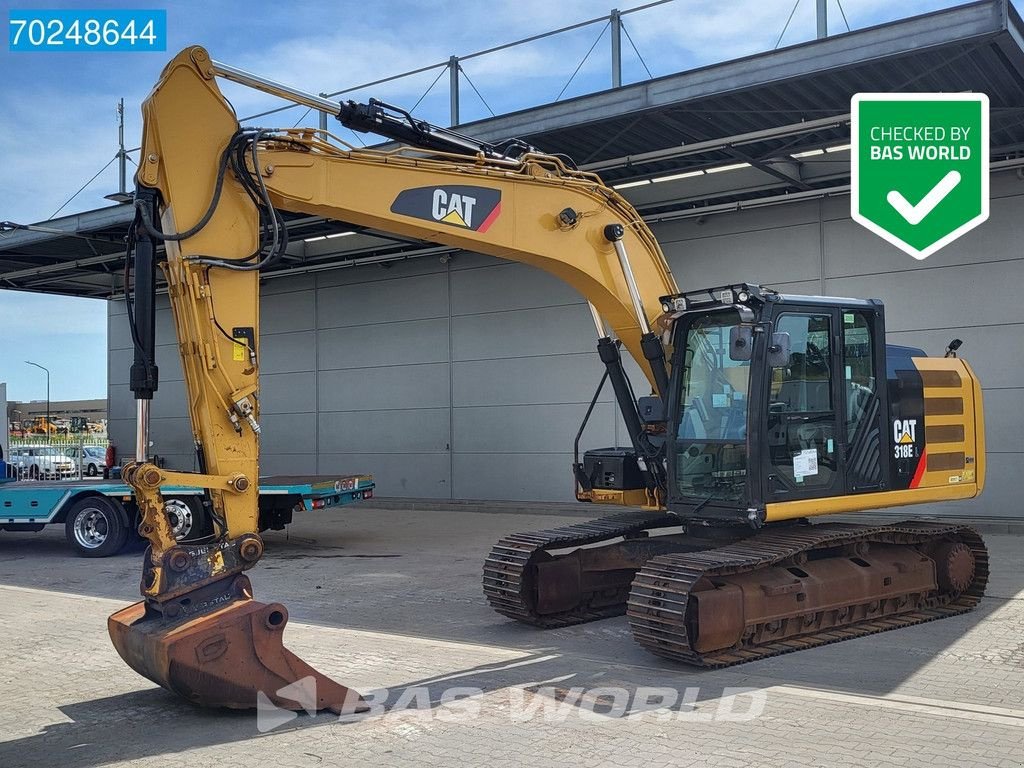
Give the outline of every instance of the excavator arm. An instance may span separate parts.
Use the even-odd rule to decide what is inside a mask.
[[[630,351],[658,395],[665,397],[668,377],[663,344],[656,330],[663,298],[679,292],[656,240],[632,206],[594,175],[572,169],[562,160],[517,143],[502,149],[420,122],[379,102],[343,105],[289,89],[216,62],[197,46],[173,58],[143,106],[144,126],[133,233],[134,301],[128,301],[136,354],[130,381],[139,406],[136,460],[124,470],[142,511],[141,533],[148,539],[141,589],[144,600],[110,617],[110,634],[121,656],[140,673],[200,704],[254,707],[259,691],[283,708],[309,708],[309,693],[295,690],[296,681],[313,676],[317,709],[358,710],[359,696],[311,669],[284,648],[280,639],[288,615],[283,606],[256,603],[244,572],[261,558],[264,546],[258,534],[259,386],[259,271],[287,252],[287,228],[279,211],[300,212],[529,264],[564,280],[589,301],[604,362],[635,446],[652,458],[656,449],[647,441],[612,333]],[[170,472],[149,462],[149,404],[159,380],[154,353],[156,267],[163,269],[181,356],[198,464],[196,473]],[[218,75],[333,112],[346,125],[417,144],[386,151],[351,147],[319,131],[242,129],[216,82]],[[171,483],[206,488],[217,532],[216,542],[204,545],[178,544],[172,537],[159,488]],[[659,505],[661,461],[654,463],[646,503]]]

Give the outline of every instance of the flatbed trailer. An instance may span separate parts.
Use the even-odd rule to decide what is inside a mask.
[[[121,481],[0,481],[0,531],[39,531],[50,525],[64,524],[68,542],[78,554],[88,557],[105,557],[119,552],[139,525],[139,512],[130,487]],[[280,530],[293,521],[294,513],[348,504],[373,496],[374,482],[370,474],[320,476],[270,476],[259,479],[259,530]],[[212,537],[213,524],[203,489],[180,486],[173,486],[162,489],[175,536],[181,542],[199,542]]]

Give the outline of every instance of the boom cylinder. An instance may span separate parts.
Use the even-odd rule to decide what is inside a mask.
[[[624,229],[621,224],[612,224],[605,227],[604,236],[614,247],[623,273],[642,335],[641,340],[641,348],[646,359],[650,363],[655,385],[661,398],[665,401],[668,389],[668,378],[663,345],[657,335],[653,333],[647,318],[631,264],[623,243]]]
[[[601,361],[605,366],[607,375],[612,384],[617,403],[629,434],[631,444],[639,457],[643,457],[653,480],[657,485],[661,485],[660,462],[647,460],[657,455],[658,451],[650,442],[647,436],[623,366],[620,352],[616,342],[606,335],[598,341],[598,350]]]
[[[588,305],[597,333],[598,339],[604,338],[607,334],[604,324],[600,314],[594,304],[588,301]]]
[[[661,398],[666,405],[669,386],[669,380],[666,363],[664,347],[659,337],[654,333],[649,331],[641,337],[641,348],[645,357],[651,365],[651,370],[655,380],[655,385]]]
[[[621,224],[609,224],[604,229],[604,236],[613,246],[616,252],[634,308],[640,328],[643,333],[649,333],[651,329],[644,310],[643,304],[629,258],[622,240],[625,231]]]

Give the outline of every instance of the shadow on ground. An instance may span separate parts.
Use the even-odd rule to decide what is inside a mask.
[[[764,707],[746,691],[757,686],[743,686],[740,678],[696,670],[687,672],[684,679],[669,683],[662,670],[630,668],[625,683],[622,671],[592,661],[568,658],[556,653],[536,653],[508,662],[487,664],[363,693],[373,708],[366,714],[340,717],[331,713],[301,714],[293,719],[274,713],[260,718],[254,711],[202,710],[158,687],[61,707],[60,712],[72,721],[49,725],[39,734],[0,743],[0,766],[60,765],[64,768],[83,768],[173,754],[210,746],[246,742],[269,734],[298,733],[324,727],[347,728],[367,720],[386,718],[390,727],[404,720],[437,719],[471,724],[483,707],[499,707],[511,724],[543,720],[552,724],[575,718],[598,722],[625,716],[708,720],[721,716],[723,695],[731,696],[727,708],[734,720],[757,716]],[[125,734],[147,727],[147,738],[125,740]],[[508,690],[508,695],[481,699],[485,694]],[[343,733],[336,737],[342,742],[350,736]],[[350,738],[363,738],[354,731]]]
[[[691,701],[718,699],[727,687],[765,688],[783,683],[880,697],[900,687],[936,659],[957,658],[951,647],[967,633],[976,632],[1024,588],[1024,559],[1017,537],[987,536],[994,565],[988,595],[974,613],[719,671],[697,670],[654,657],[633,643],[624,617],[544,632],[508,621],[492,612],[480,591],[481,564],[492,543],[509,531],[552,527],[559,518],[517,515],[357,510],[330,513],[293,527],[292,533],[269,532],[266,559],[251,573],[258,600],[285,602],[294,622],[519,649],[527,655],[522,663],[476,667],[439,680],[411,681],[391,691],[391,707],[411,688],[428,685],[430,706],[436,706],[442,689],[454,684],[490,692],[552,680],[556,688],[620,686],[635,694],[638,688],[667,686],[679,691],[699,686]],[[0,765],[13,765],[12,757],[32,754],[61,755],[60,764],[72,768],[260,737],[254,714],[199,711],[158,688],[77,704],[61,709],[73,722],[50,725],[43,733],[0,745]],[[142,546],[116,557],[94,561],[74,557],[57,531],[38,534],[0,534],[0,583],[136,601]],[[121,743],[125,721],[154,723],[146,742]],[[336,717],[322,715],[295,719],[285,728],[313,728],[338,722]]]

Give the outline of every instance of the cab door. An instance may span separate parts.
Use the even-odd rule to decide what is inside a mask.
[[[764,501],[768,503],[791,500],[839,495],[845,492],[845,471],[842,446],[844,423],[841,417],[844,399],[840,386],[843,379],[839,346],[839,311],[831,307],[798,306],[782,304],[777,306],[772,325],[773,334],[782,334],[790,352],[786,360],[769,360],[766,373],[766,438],[762,461],[762,476],[764,480]]]
[[[874,307],[854,307],[841,309],[841,381],[843,432],[844,436],[843,453],[846,470],[846,492],[857,493],[880,490],[887,487],[889,472],[888,394],[886,385],[885,336],[881,305]]]

